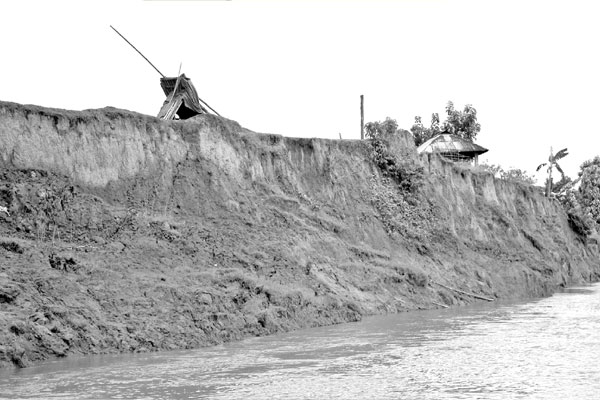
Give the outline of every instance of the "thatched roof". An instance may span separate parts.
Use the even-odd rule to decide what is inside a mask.
[[[465,156],[474,157],[480,154],[482,154],[488,151],[488,149],[453,134],[444,133],[437,135],[418,146],[417,151],[419,154],[426,153],[455,154],[457,153]]]

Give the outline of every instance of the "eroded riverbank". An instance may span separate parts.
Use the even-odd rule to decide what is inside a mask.
[[[404,202],[398,184],[385,178],[373,160],[369,142],[289,138],[252,132],[228,120],[209,115],[169,122],[123,110],[107,109],[77,112],[0,102],[0,203],[9,211],[0,215],[0,366],[30,366],[49,357],[194,348],[255,336],[359,320],[364,316],[469,304],[475,300],[469,293],[492,299],[521,298],[549,294],[558,287],[599,279],[597,244],[587,244],[572,232],[560,206],[531,187],[498,180],[491,176],[435,159],[415,159],[409,141],[401,137],[394,143],[399,155],[425,170],[417,205]]]

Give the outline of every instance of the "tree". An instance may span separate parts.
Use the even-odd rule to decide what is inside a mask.
[[[579,189],[579,200],[585,211],[589,213],[596,224],[600,223],[600,157],[596,156],[594,159],[586,161],[581,165],[579,175],[581,181]]]
[[[412,133],[415,141],[415,145],[418,146],[420,145],[429,139],[441,133],[440,128],[440,121],[438,113],[432,113],[431,119],[431,123],[430,128],[425,128],[422,123],[421,116],[415,116],[415,122],[411,128]]]
[[[462,111],[455,110],[453,102],[449,101],[446,106],[447,118],[443,125],[442,130],[452,134],[455,134],[472,142],[480,131],[481,127],[477,120],[477,110],[470,104],[465,105],[464,110]]]
[[[413,135],[414,141],[416,146],[420,146],[423,143],[429,138],[428,136],[427,129],[423,125],[420,116],[415,116],[415,122],[410,130]]]
[[[430,129],[424,127],[420,116],[415,116],[415,122],[411,130],[415,140],[415,145],[419,146],[427,140],[443,132],[454,134],[472,142],[480,131],[482,126],[477,122],[477,111],[472,105],[468,104],[464,107],[463,111],[455,110],[453,102],[449,101],[446,106],[447,119],[440,125],[440,118],[438,113],[432,113]]]
[[[368,122],[365,126],[366,137],[371,139],[382,138],[389,136],[393,134],[397,131],[398,127],[397,120],[387,117],[385,121],[381,122],[377,121],[373,122]]]
[[[561,150],[555,154],[553,154],[552,146],[550,149],[550,155],[548,159],[548,162],[540,164],[536,169],[536,172],[545,166],[549,166],[547,167],[548,177],[546,183],[546,189],[545,193],[546,197],[549,197],[552,190],[553,181],[552,180],[552,172],[555,167],[561,174],[563,180],[564,178],[564,173],[557,161],[563,158],[568,155],[567,148]]]
[[[432,133],[432,137],[440,133],[440,121],[439,114],[437,113],[432,113],[431,120],[431,125],[430,129]]]

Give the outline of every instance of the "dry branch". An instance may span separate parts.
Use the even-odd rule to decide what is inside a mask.
[[[468,292],[463,291],[458,289],[452,288],[443,284],[434,281],[430,281],[436,284],[451,291],[476,298],[477,299],[485,300],[486,301],[494,301],[494,299],[488,298],[483,296]]]

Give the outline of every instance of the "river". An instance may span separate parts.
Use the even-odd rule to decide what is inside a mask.
[[[522,302],[480,304],[460,308],[426,311],[367,318],[361,322],[299,331],[291,333],[252,339],[205,349],[146,354],[80,357],[52,362],[21,370],[0,371],[0,398],[25,399],[360,399],[600,399],[600,283],[590,286],[567,289],[550,297]]]

